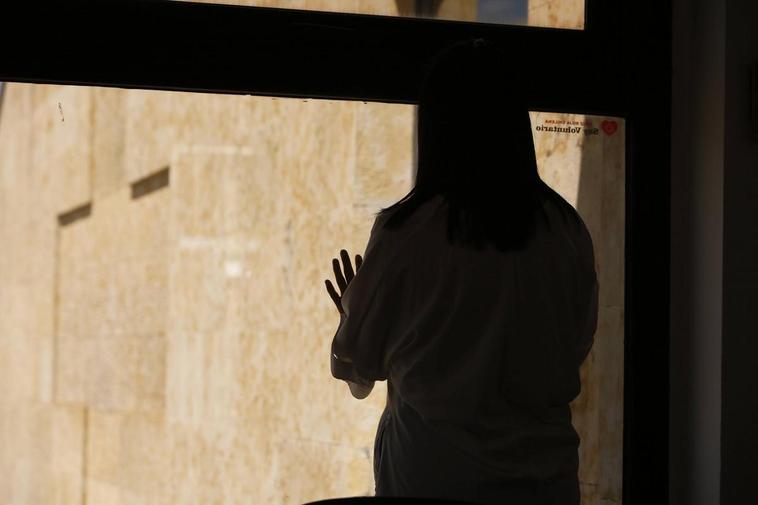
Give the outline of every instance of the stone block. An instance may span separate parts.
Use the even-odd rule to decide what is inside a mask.
[[[86,492],[88,501],[102,505],[123,505],[124,502],[121,499],[122,494],[119,487],[111,483],[99,480],[99,479],[88,477],[86,480]]]
[[[53,499],[48,503],[64,505],[81,503],[83,491],[83,480],[82,471],[84,452],[84,443],[87,427],[85,410],[78,407],[51,405],[43,407],[51,411],[51,457],[49,461],[51,469],[51,483]]]
[[[55,298],[55,291],[52,287],[55,282],[56,269],[57,225],[54,215],[50,208],[45,208],[41,211],[28,209],[24,237],[19,246],[24,253],[18,257],[18,262],[14,267],[20,270],[19,278],[26,287],[27,297],[24,301],[25,306],[24,313],[26,319],[25,330],[29,335],[51,337],[54,332]],[[30,195],[30,198],[38,198]]]
[[[161,412],[165,404],[165,385],[166,339],[162,337],[140,337],[118,336],[119,337],[87,339],[89,343],[86,378],[86,397],[88,405],[107,410],[134,412]]]
[[[25,401],[31,401],[37,399],[38,383],[37,373],[38,369],[38,355],[41,339],[35,336],[26,337],[23,333],[16,332],[0,336],[0,376],[3,380],[3,396],[12,402]]]
[[[221,502],[298,504],[325,498],[364,494],[373,489],[372,467],[365,450],[317,439],[305,439],[295,436],[284,436],[266,432],[254,426],[240,426],[237,430],[210,425],[201,428],[180,423],[171,424],[169,434],[171,445],[172,493],[169,503],[212,503]],[[363,467],[352,465],[357,460]]]
[[[92,335],[96,334],[97,312],[102,310],[100,292],[108,287],[102,282],[97,282],[97,268],[92,264],[102,246],[97,245],[107,238],[96,236],[92,216],[71,223],[59,229],[58,270],[57,296],[57,335],[59,339],[67,339]],[[115,230],[119,226],[118,221],[111,224]]]
[[[152,90],[128,90],[125,97],[126,109],[126,116],[124,150],[124,157],[126,180],[130,183],[165,167],[169,163],[171,146],[175,145],[178,125],[172,118],[176,100],[176,93],[172,92]]]
[[[236,374],[247,356],[240,353],[241,340],[269,328],[280,328],[287,324],[287,310],[272,297],[291,294],[282,289],[282,233],[276,227],[286,215],[286,201],[280,189],[272,194],[264,191],[274,168],[265,155],[253,156],[217,151],[179,153],[175,157],[170,226],[175,246],[171,255],[169,326],[170,353],[167,358],[168,416],[188,422],[215,421],[227,422],[232,418],[238,395]]]
[[[82,502],[80,484],[81,466],[77,466],[75,472],[70,471],[77,462],[81,465],[82,441],[81,410],[47,405],[31,400],[19,400],[12,403],[4,401],[0,404],[0,442],[3,448],[0,458],[0,497],[3,503],[30,503],[70,504]]]
[[[264,444],[247,445],[236,441],[236,431],[227,429],[221,431],[212,424],[205,426],[201,429],[182,423],[171,423],[168,432],[170,461],[169,472],[171,485],[168,503],[177,504],[221,503],[232,500],[232,496],[227,495],[226,484],[246,485],[246,499],[255,503],[266,503],[261,498],[262,490],[269,486],[261,470],[261,466],[247,465],[247,477],[236,481],[229,464],[230,460],[243,457],[248,461],[266,462],[270,472],[275,471],[276,463],[275,459],[266,459],[269,454]],[[254,431],[256,427],[250,427],[250,431]]]
[[[139,497],[139,501],[167,505],[172,502],[167,500],[171,482],[167,479],[169,475],[168,469],[171,459],[168,449],[168,435],[163,413],[146,414],[138,413],[130,413],[123,418],[121,437],[120,478],[121,487],[130,495]]]
[[[117,324],[128,334],[148,337],[165,336],[168,308],[168,286],[170,243],[169,234],[169,217],[171,200],[170,187],[164,187],[141,197],[125,202],[122,210],[118,204],[113,209],[113,219],[103,219],[99,221],[103,229],[116,219],[116,214],[120,212],[125,220],[125,232],[116,242],[117,250],[114,251],[113,260],[105,262],[102,270],[106,271],[112,263],[117,262],[124,267],[123,276],[118,279],[123,294],[118,312],[120,319]]]
[[[554,28],[579,29],[584,29],[585,9],[585,4],[584,0],[547,0],[535,1],[531,0],[528,4],[528,26],[534,26]]]
[[[259,145],[261,134],[271,130],[278,122],[275,112],[275,101],[269,97],[146,90],[128,90],[126,97],[125,156],[127,182],[134,182],[171,164],[172,150],[176,148],[199,147],[221,147],[230,148]]]
[[[165,333],[168,289],[167,192],[160,190],[133,201],[126,187],[102,197],[90,217],[63,227],[60,232],[60,263],[57,372],[59,401],[81,402],[107,409],[148,410],[162,408],[164,399]]]
[[[90,201],[92,196],[91,187],[92,129],[91,115],[93,106],[92,88],[80,86],[34,85],[34,108],[32,118],[32,127],[34,134],[32,145],[32,162],[35,167],[48,173],[51,179],[51,187],[55,188],[55,207],[57,212],[65,212]]]
[[[110,411],[95,407],[88,409],[87,438],[86,456],[87,460],[87,481],[88,490],[92,481],[109,484],[115,487],[120,485],[120,471],[122,439],[121,435],[124,412]]]
[[[95,408],[90,411],[89,431],[87,451],[88,463],[87,470],[88,488],[103,495],[105,500],[115,500],[119,503],[143,503],[168,504],[169,485],[168,476],[170,472],[169,438],[162,413],[110,412]]]
[[[128,91],[120,88],[92,87],[93,113],[92,121],[93,133],[92,144],[93,148],[92,169],[92,190],[93,198],[98,201],[101,196],[106,196],[122,188],[127,184],[125,152],[126,146],[126,108]]]
[[[293,204],[307,205],[316,199],[329,202],[334,206],[354,198],[349,187],[349,178],[355,158],[356,103],[328,100],[312,100],[302,102],[289,102],[281,109],[287,113],[282,122],[282,130],[278,139],[285,138],[281,135],[285,130],[293,138],[300,138],[299,142],[287,142],[282,145],[282,174]]]
[[[273,478],[276,502],[294,505],[318,500],[348,496],[373,496],[374,487],[373,470],[370,457],[364,449],[352,446],[336,444],[330,441],[298,437],[278,439],[274,445],[276,449],[277,471]],[[300,475],[300,479],[292,479],[291,475]]]
[[[354,102],[355,126],[347,125],[345,132],[333,131],[345,139],[350,129],[355,128],[355,154],[353,179],[354,203],[378,208],[388,206],[401,198],[412,188],[413,174],[415,170],[413,156],[414,126],[415,106],[406,104],[393,104],[374,102],[365,103]]]
[[[87,387],[89,372],[87,368],[89,364],[93,337],[85,338],[57,337],[55,344],[54,369],[54,401],[59,404],[78,406],[86,406],[88,398]]]
[[[251,235],[258,240],[282,229],[287,218],[293,176],[286,171],[281,158],[262,146],[256,151],[237,149],[181,149],[175,152],[172,164],[172,196],[171,215],[174,237],[181,247],[189,248],[205,237],[229,236],[245,240]]]
[[[54,391],[55,369],[55,339],[52,335],[50,336],[39,337],[39,342],[37,356],[36,376],[37,388],[37,400],[43,403],[53,403],[55,398]]]

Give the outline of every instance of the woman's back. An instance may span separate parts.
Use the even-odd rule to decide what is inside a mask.
[[[381,275],[364,274],[381,282],[382,300],[374,300],[387,322],[373,341],[383,340],[383,346],[367,351],[381,354],[382,360],[376,366],[388,380],[388,404],[377,431],[375,472],[377,496],[433,496],[501,503],[508,493],[521,504],[538,503],[547,481],[556,480],[563,503],[578,503],[578,436],[572,425],[569,404],[580,392],[579,367],[591,345],[597,318],[597,286],[591,237],[575,209],[545,185],[533,235],[522,250],[503,253],[491,247],[478,251],[447,243],[445,232],[447,202],[438,194],[422,204],[399,230],[387,231],[375,225],[362,269],[369,263]],[[351,297],[361,290],[357,284]]]
[[[375,450],[376,495],[382,496],[440,497],[501,504],[510,496],[517,503],[579,503],[577,472],[579,438],[572,425],[569,404],[580,392],[579,366],[588,353],[596,327],[598,290],[591,237],[578,214],[563,198],[543,184],[533,233],[522,249],[501,252],[493,247],[476,250],[447,242],[447,201],[439,194],[423,202],[398,229],[388,230],[382,226],[387,215],[376,218],[361,266],[341,297],[345,316],[332,342],[333,376],[341,379],[345,362],[361,380],[388,380],[388,401],[377,431]]]

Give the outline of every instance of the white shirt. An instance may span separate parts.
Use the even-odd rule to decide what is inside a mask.
[[[360,268],[342,295],[344,315],[332,343],[332,373],[335,378],[367,384],[377,380],[389,380],[389,391],[415,410],[432,430],[479,461],[502,470],[503,474],[541,477],[558,474],[573,464],[579,437],[571,425],[569,404],[580,392],[579,367],[591,348],[597,323],[598,287],[591,236],[577,212],[560,195],[545,186],[542,213],[538,213],[535,232],[524,249],[502,253],[491,247],[478,251],[448,244],[445,233],[447,205],[441,194],[424,201],[398,230],[383,230],[387,216],[379,216],[374,224]],[[539,438],[543,434],[562,447],[564,457],[558,457],[548,442],[544,452],[517,456],[513,449],[519,437]]]

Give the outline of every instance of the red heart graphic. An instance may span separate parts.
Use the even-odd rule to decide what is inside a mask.
[[[618,126],[616,121],[603,120],[601,124],[601,127],[606,134],[610,135],[614,134],[617,130]]]

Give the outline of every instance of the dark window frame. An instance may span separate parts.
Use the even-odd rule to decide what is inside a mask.
[[[3,7],[4,28],[0,33],[0,81],[7,81],[295,97],[416,103],[421,64],[447,43],[470,36],[483,36],[513,48],[513,68],[533,77],[532,96],[525,97],[531,109],[620,116],[626,118],[626,207],[623,503],[630,505],[668,502],[668,425],[670,204],[671,0],[652,2],[586,0],[584,31],[424,19],[145,0],[97,2],[76,0],[53,2],[19,0]]]

